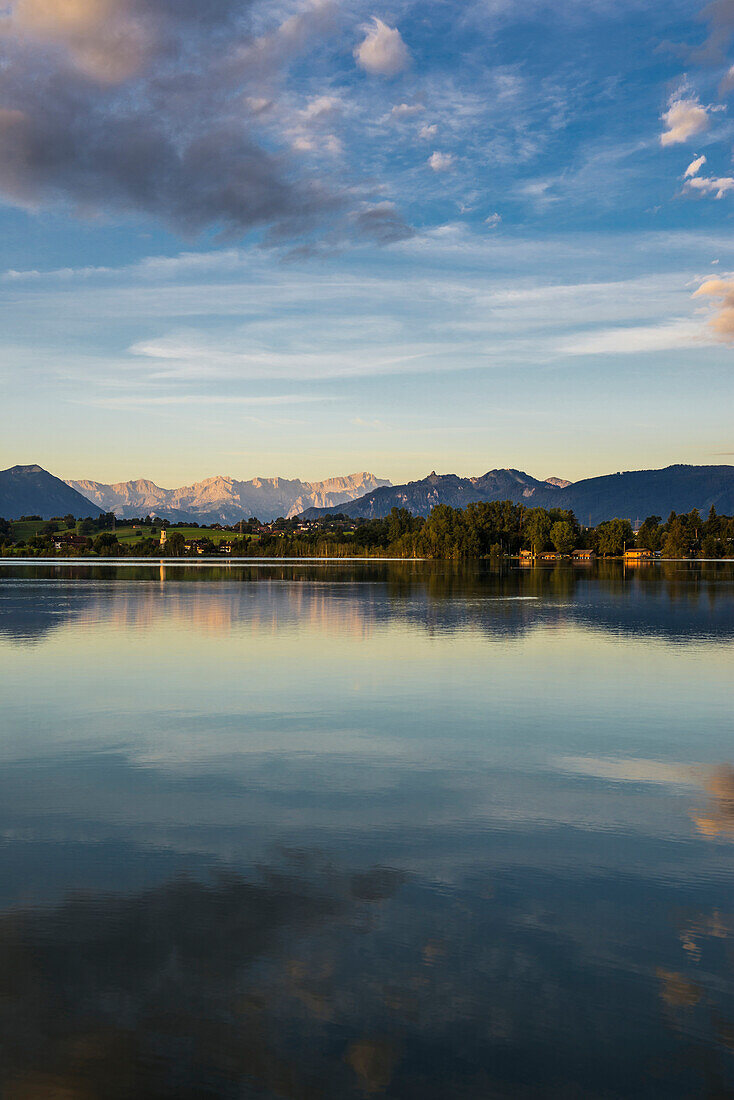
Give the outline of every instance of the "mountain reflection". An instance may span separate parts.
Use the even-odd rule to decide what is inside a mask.
[[[538,624],[576,623],[606,632],[677,638],[689,636],[734,637],[734,569],[728,564],[666,562],[644,570],[627,570],[618,562],[533,569],[465,567],[439,563],[382,563],[372,561],[358,565],[163,566],[20,566],[3,563],[0,567],[0,637],[30,642],[70,623],[85,627],[103,620],[123,629],[152,629],[165,617],[205,635],[224,635],[243,627],[267,634],[289,625],[365,638],[386,622],[403,622],[431,633],[475,629],[490,635],[521,635]]]

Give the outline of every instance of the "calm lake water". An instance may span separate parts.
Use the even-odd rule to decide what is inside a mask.
[[[126,1100],[130,1098],[341,1100],[369,1096],[426,1100],[537,1097],[719,1097],[734,1096],[734,565],[658,564],[625,571],[622,565],[491,570],[426,565],[30,566],[0,566],[0,1096],[5,1100]]]

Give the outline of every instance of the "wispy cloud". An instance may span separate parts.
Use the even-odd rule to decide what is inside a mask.
[[[681,349],[698,346],[705,341],[705,335],[702,331],[701,326],[686,320],[674,320],[669,322],[644,326],[622,327],[602,330],[573,338],[561,346],[560,351],[564,354],[577,356],[641,354]]]

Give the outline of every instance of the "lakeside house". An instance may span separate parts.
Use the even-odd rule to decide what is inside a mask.
[[[624,550],[624,562],[629,564],[644,561],[648,561],[654,559],[654,554],[652,550],[644,548],[634,548],[636,549]]]
[[[596,556],[594,551],[590,549],[575,549],[571,555],[573,561],[590,561],[594,560]]]
[[[87,536],[65,533],[65,534],[55,536],[53,544],[55,549],[59,551],[63,549],[81,550],[87,548],[90,544],[90,540]]]

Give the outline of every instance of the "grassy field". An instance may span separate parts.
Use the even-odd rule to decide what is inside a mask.
[[[186,540],[209,538],[216,546],[223,540],[228,541],[238,537],[239,533],[192,527],[167,528],[168,537],[177,532],[181,533]],[[134,527],[118,524],[115,532],[119,541],[125,544],[130,545],[150,537],[160,538],[161,526],[155,526],[155,536],[152,528],[146,526]]]
[[[13,537],[25,541],[29,538],[37,534],[43,526],[45,521],[11,521],[11,528],[13,532]]]
[[[161,524],[150,526],[145,525],[133,526],[122,522],[117,524],[114,532],[119,542],[125,545],[132,546],[148,538],[160,539]],[[239,537],[238,533],[192,527],[168,528],[168,538],[176,531],[180,532],[186,540],[209,538],[216,546],[222,541]],[[46,521],[12,521],[13,539],[24,542],[40,532]],[[68,529],[62,524],[59,534],[75,533],[75,528]],[[96,530],[88,535],[93,540],[100,531]]]

